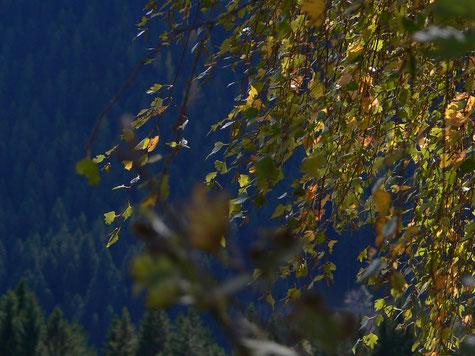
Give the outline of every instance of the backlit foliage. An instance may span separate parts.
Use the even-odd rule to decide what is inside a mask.
[[[151,190],[141,206],[153,206],[163,203],[168,195],[168,172],[171,159],[186,146],[186,107],[192,81],[205,82],[212,79],[214,71],[226,66],[242,75],[240,94],[228,116],[211,128],[229,132],[229,142],[216,144],[211,156],[219,158],[205,180],[209,188],[219,188],[219,181],[236,181],[236,192],[228,207],[219,202],[209,206],[234,219],[247,219],[247,209],[266,205],[268,195],[288,175],[288,167],[301,158],[299,174],[279,201],[274,214],[301,243],[299,253],[273,270],[273,279],[294,277],[297,287],[290,290],[284,303],[294,302],[305,295],[317,283],[333,281],[332,249],[337,241],[326,233],[330,228],[339,233],[342,239],[365,225],[373,225],[375,237],[361,253],[359,259],[368,264],[357,277],[370,285],[385,286],[386,296],[376,301],[375,312],[370,318],[375,327],[386,317],[404,316],[399,327],[417,335],[413,350],[445,355],[458,347],[462,337],[473,333],[474,253],[474,161],[475,61],[474,1],[466,0],[353,0],[273,0],[247,1],[175,0],[148,2],[138,35],[145,36],[154,23],[159,21],[169,24],[155,50],[172,45],[182,46],[185,54],[195,57],[181,106],[174,101],[173,82],[153,85],[148,94],[155,96],[150,106],[139,113],[121,138],[134,152],[123,163],[125,169],[135,169]],[[189,216],[197,233],[192,245],[213,251],[217,248],[221,231],[226,231],[221,220],[214,225],[209,242],[199,221],[210,218],[202,211],[190,211]],[[165,143],[158,140],[161,119],[172,112],[176,114],[176,141]],[[159,175],[144,177],[142,172],[149,163],[160,161],[164,163]],[[356,347],[372,347],[378,338],[369,332]],[[107,168],[110,163],[110,151],[94,160]],[[125,213],[106,215],[106,221],[126,218]],[[460,321],[464,326],[464,334],[454,334],[454,325]],[[200,207],[209,203],[198,191],[196,204]],[[155,125],[148,133],[139,129],[152,119]]]

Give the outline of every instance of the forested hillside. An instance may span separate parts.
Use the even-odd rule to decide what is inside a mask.
[[[131,180],[133,176],[123,176],[115,165],[99,187],[92,189],[75,172],[74,165],[84,154],[84,149],[98,115],[127,79],[147,52],[143,38],[133,41],[137,32],[135,24],[141,16],[143,4],[139,2],[131,3],[125,0],[101,2],[89,0],[78,3],[20,1],[3,1],[0,5],[0,31],[2,38],[0,49],[0,101],[3,110],[0,125],[0,153],[3,173],[0,177],[0,220],[0,293],[14,287],[22,277],[36,293],[40,304],[48,313],[59,305],[67,318],[77,318],[91,334],[94,344],[102,341],[114,314],[127,305],[135,321],[142,313],[142,302],[131,297],[128,267],[130,259],[140,247],[129,233],[122,234],[120,243],[105,249],[108,231],[103,219],[104,213],[122,206],[125,200],[120,191],[110,191],[117,182]],[[234,79],[231,70],[220,73],[207,86],[194,88],[188,129],[189,149],[181,153],[174,170],[173,196],[180,198],[187,195],[196,182],[203,180],[207,173],[214,170],[212,162],[204,161],[221,133],[205,136],[211,125],[223,119],[235,95],[232,87],[223,92],[223,88]],[[133,85],[107,115],[95,142],[94,151],[99,152],[111,148],[121,130],[121,117],[128,113],[135,114],[151,102],[144,92],[156,82],[171,83],[181,53],[162,53],[140,73]],[[274,206],[260,212],[252,225],[244,228],[239,238],[245,245],[256,235],[256,227],[271,224],[265,220],[272,214]],[[349,282],[336,294],[343,301],[343,291],[351,288]],[[350,281],[354,274],[343,272],[341,276]]]
[[[122,207],[125,201],[122,191],[111,191],[118,181],[127,182],[134,177],[124,175],[113,165],[110,175],[103,175],[105,182],[93,190],[76,173],[75,164],[84,154],[84,149],[97,117],[147,53],[147,43],[143,38],[133,41],[137,31],[136,24],[142,13],[143,3],[122,0],[101,2],[89,0],[78,3],[46,1],[33,3],[21,0],[0,2],[0,32],[2,36],[0,47],[0,102],[2,109],[0,124],[0,156],[2,163],[0,179],[0,221],[0,293],[15,287],[22,277],[36,294],[40,304],[48,314],[59,306],[69,320],[76,318],[90,334],[92,343],[100,346],[114,317],[126,305],[136,323],[141,317],[144,309],[142,299],[133,297],[128,273],[130,259],[141,247],[127,230],[121,236],[121,243],[106,250],[108,227],[104,222],[103,213]],[[193,93],[193,120],[189,126],[193,134],[189,141],[191,149],[181,155],[182,164],[175,167],[175,182],[171,193],[176,197],[184,196],[214,167],[204,159],[212,149],[212,141],[205,137],[211,124],[218,121],[224,113],[225,96],[217,94],[230,79],[221,76],[205,88],[196,87]],[[111,148],[121,131],[121,118],[128,114],[134,115],[151,101],[144,92],[156,82],[172,82],[180,53],[169,51],[156,57],[156,61],[141,72],[133,84],[133,89],[126,92],[105,118],[94,146],[96,152]],[[211,99],[213,105],[203,105],[203,101]],[[226,102],[232,102],[232,94]]]

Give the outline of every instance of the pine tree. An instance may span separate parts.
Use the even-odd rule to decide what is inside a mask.
[[[373,354],[375,356],[409,356],[413,354],[411,348],[414,342],[414,338],[409,331],[404,332],[395,330],[396,322],[385,318],[382,322],[379,328],[378,332],[379,336],[379,340],[377,345]]]
[[[64,356],[73,355],[81,356],[92,355],[95,353],[88,349],[87,342],[87,338],[81,328],[76,324],[69,324],[63,317],[63,313],[59,308],[55,308],[49,318],[46,331],[46,335],[44,343],[45,345],[45,355],[52,356]]]
[[[2,298],[0,304],[0,355],[13,355],[17,354],[20,336],[19,334],[20,328],[20,324],[17,313],[18,309],[18,301],[14,293],[10,289]]]
[[[104,356],[129,356],[135,354],[137,347],[137,337],[135,327],[131,321],[128,310],[124,306],[121,319],[117,317],[113,320],[109,330],[108,339],[104,347]]]
[[[137,355],[142,356],[155,356],[160,352],[167,354],[169,350],[171,335],[171,327],[170,320],[166,312],[162,310],[147,310],[144,315],[143,320],[141,323],[139,333]]]
[[[42,341],[45,326],[44,323],[44,313],[42,309],[38,304],[36,296],[30,291],[24,280],[21,280],[17,286],[14,293],[18,301],[17,310],[18,319],[19,323],[18,328],[19,336],[18,351],[17,355],[33,356],[34,355],[42,355],[43,345]]]
[[[208,328],[204,327],[198,313],[194,311],[189,311],[187,315],[181,313],[175,321],[176,329],[172,341],[169,354],[176,356],[203,356],[207,355],[212,356],[217,356],[226,355],[223,349],[214,341]],[[165,356],[165,353],[159,354]]]

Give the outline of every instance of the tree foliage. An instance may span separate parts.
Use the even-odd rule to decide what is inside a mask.
[[[184,219],[166,225],[156,217],[152,228],[144,225],[137,231],[146,238],[149,250],[156,255],[161,248],[151,231],[162,237],[186,236],[185,247],[217,254],[228,239],[228,219],[248,219],[248,209],[274,203],[275,190],[284,191],[272,217],[280,219],[284,229],[254,251],[254,279],[266,278],[269,290],[276,281],[291,277],[296,281],[282,302],[297,304],[297,325],[306,325],[298,311],[316,283],[333,281],[332,251],[336,241],[333,230],[343,237],[367,225],[373,226],[374,236],[358,258],[367,265],[358,275],[359,280],[385,289],[385,296],[375,301],[375,312],[366,321],[377,327],[386,317],[399,320],[398,329],[409,329],[417,336],[412,350],[447,354],[458,347],[462,339],[473,332],[474,244],[474,184],[475,38],[473,1],[465,0],[326,1],[322,0],[230,1],[226,6],[216,0],[177,0],[164,2],[148,1],[137,36],[147,36],[158,20],[168,24],[145,64],[164,46],[183,46],[183,55],[172,83],[157,83],[147,93],[154,97],[149,107],[142,110],[123,130],[122,143],[94,159],[80,161],[77,169],[93,183],[98,182],[93,163],[109,171],[113,154],[119,157],[127,171],[133,169],[150,194],[133,209],[157,207],[170,218],[168,205],[170,166],[175,155],[189,146],[186,139],[187,107],[193,84],[211,82],[215,71],[225,67],[242,74],[242,80],[234,83],[239,93],[228,116],[213,126],[211,131],[224,130],[230,134],[227,142],[217,142],[210,156],[219,155],[214,171],[207,174],[206,183],[209,189],[218,189],[227,181],[234,185],[233,197],[225,204],[223,198],[210,199],[198,189]],[[135,262],[134,274],[140,285],[148,289],[156,304],[164,305],[192,293],[176,281],[196,278],[179,250],[183,245],[171,243],[173,255],[156,260],[146,255]],[[109,245],[116,242],[123,223],[130,215],[130,193],[126,210],[105,214],[107,224],[118,218],[118,226],[111,232]],[[173,141],[159,141],[163,118],[176,115]],[[378,337],[369,330],[356,346],[373,347]],[[184,76],[183,96],[177,93],[179,75]],[[130,184],[118,187],[132,191],[139,179],[134,179]],[[464,333],[455,333],[455,322],[465,325]],[[191,52],[191,65],[183,67],[183,59]],[[313,316],[325,321],[328,315],[317,313]],[[268,291],[266,299],[274,306],[272,294]],[[157,296],[164,287],[167,293]]]

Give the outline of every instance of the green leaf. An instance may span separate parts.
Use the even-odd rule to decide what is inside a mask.
[[[303,159],[302,164],[300,169],[302,172],[314,177],[319,177],[319,169],[323,168],[326,164],[326,160],[324,156],[322,155],[313,155],[313,156]]]
[[[383,309],[386,304],[384,299],[377,299],[374,304],[375,310],[379,310]]]
[[[215,168],[222,174],[225,174],[227,171],[227,166],[225,162],[217,160],[214,164]]]
[[[98,168],[96,163],[94,162],[89,158],[85,158],[76,163],[76,170],[78,174],[83,175],[87,178],[89,184],[93,186],[98,185],[100,181],[100,177]]]
[[[439,0],[435,3],[436,11],[438,15],[445,18],[450,17],[461,17],[467,19],[475,19],[475,2],[472,0]]]
[[[118,235],[120,230],[121,229],[117,228],[109,235],[110,237],[107,243],[106,248],[108,248],[112,245],[118,241]]]
[[[93,159],[94,164],[95,163],[100,163],[107,157],[103,155],[99,155],[97,156]]]
[[[406,282],[404,276],[401,272],[396,271],[392,273],[390,279],[392,285],[397,291],[401,291],[404,289]]]
[[[292,288],[288,290],[288,292],[287,296],[291,301],[295,301],[301,297],[301,293],[300,289],[296,288]]]
[[[110,225],[115,220],[116,216],[115,210],[104,214],[105,218],[105,222]]]
[[[150,139],[147,137],[146,137],[135,146],[135,150],[143,150],[147,149],[150,142]]]
[[[469,173],[473,173],[475,170],[475,155],[471,155],[465,159],[460,166],[460,173],[462,176]]]
[[[275,302],[274,298],[273,298],[272,294],[268,293],[270,294],[267,295],[265,300],[271,305],[273,310],[274,310]]]
[[[221,142],[216,142],[214,147],[212,151],[206,158],[207,159],[211,156],[215,154],[221,150],[221,148],[225,145]]]
[[[128,219],[131,215],[133,211],[133,208],[129,205],[125,211],[124,211],[122,215],[124,219],[124,221]]]
[[[378,340],[378,336],[372,333],[369,334],[364,336],[363,339],[364,344],[373,349]]]
[[[216,170],[215,172],[211,172],[207,174],[205,179],[207,183],[209,183],[216,178],[218,172]]]
[[[282,216],[285,210],[285,206],[283,204],[279,204],[276,208],[271,218],[274,218]]]
[[[248,186],[251,182],[251,180],[249,176],[247,175],[241,174],[238,181],[241,188],[244,187]]]
[[[260,160],[256,163],[255,170],[257,178],[258,186],[263,187],[267,186],[267,181],[270,179],[276,180],[279,172],[278,171],[273,160],[270,156],[266,156]]]
[[[155,93],[160,90],[163,86],[164,85],[156,84],[152,86],[146,93],[150,95],[154,94]]]
[[[121,131],[123,131],[123,135],[122,133],[121,138],[127,142],[129,142],[133,140],[135,136],[134,131],[128,128],[125,128]]]
[[[170,191],[169,181],[169,177],[170,176],[166,175],[162,177],[162,178],[160,186],[160,201],[164,202],[165,201],[168,199]]]

